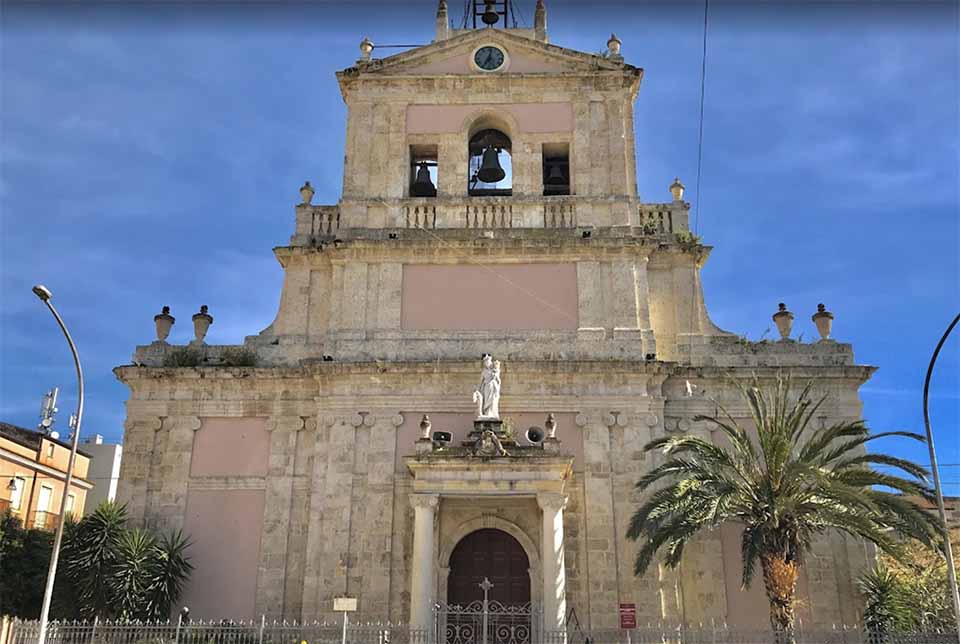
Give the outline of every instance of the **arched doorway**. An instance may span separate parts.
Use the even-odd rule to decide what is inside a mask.
[[[518,606],[531,602],[531,594],[528,557],[522,546],[513,536],[501,530],[490,528],[483,528],[466,535],[455,547],[449,559],[449,573],[447,589],[447,604],[465,606],[471,602],[484,599],[480,585],[485,577],[494,585],[489,589],[488,599],[509,606]]]

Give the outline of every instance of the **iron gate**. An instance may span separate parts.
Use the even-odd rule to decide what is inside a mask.
[[[505,605],[497,601],[488,601],[488,590],[493,586],[487,579],[480,585],[484,592],[484,599],[461,606],[437,602],[434,607],[436,644],[537,644],[541,641],[539,632],[541,623],[540,613],[536,604]]]

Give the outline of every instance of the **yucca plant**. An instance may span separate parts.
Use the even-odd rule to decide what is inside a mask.
[[[864,616],[864,624],[875,639],[882,639],[889,632],[900,630],[910,630],[913,626],[909,608],[901,601],[904,593],[903,585],[897,575],[881,563],[859,578],[860,590],[865,599]]]
[[[171,609],[180,596],[193,568],[185,554],[191,542],[179,531],[161,536],[154,541],[150,559],[149,576],[150,582],[144,597],[144,611],[147,619],[165,619],[171,614]]]
[[[112,587],[111,574],[118,561],[120,543],[126,531],[127,512],[125,506],[116,503],[104,502],[78,523],[69,539],[65,539],[62,556],[65,575],[76,590],[80,616],[86,618],[113,616],[116,610],[115,597]]]
[[[924,437],[915,433],[895,431],[871,434],[862,421],[844,422],[816,429],[813,422],[826,397],[815,400],[811,397],[812,382],[793,396],[789,379],[778,376],[775,391],[764,392],[756,380],[749,388],[737,383],[748,406],[755,432],[747,431],[719,404],[717,417],[699,416],[695,419],[716,427],[730,445],[722,445],[688,434],[665,436],[647,443],[645,451],[663,453],[663,461],[640,479],[636,487],[649,495],[632,516],[627,537],[643,540],[635,562],[635,574],[643,574],[661,549],[667,566],[679,566],[685,546],[697,535],[731,522],[742,526],[742,585],[748,587],[759,563],[770,608],[770,621],[779,643],[794,644],[796,588],[804,558],[818,536],[833,530],[870,541],[893,556],[899,555],[899,535],[913,537],[930,546],[941,547],[935,517],[904,496],[932,498],[925,469],[907,460],[864,450],[869,441],[894,435],[922,442]],[[871,466],[880,464],[900,471],[895,474],[881,473]]]

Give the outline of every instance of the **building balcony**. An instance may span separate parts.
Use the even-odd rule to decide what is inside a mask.
[[[56,528],[59,515],[51,512],[41,511],[34,511],[25,525],[30,528],[53,532]]]
[[[355,235],[351,230],[372,229],[470,229],[479,231],[517,228],[526,229],[565,229],[611,227],[636,227],[646,234],[673,234],[689,230],[689,204],[679,201],[664,203],[642,203],[634,199],[563,195],[559,196],[480,196],[432,197],[344,201],[338,206],[299,205],[296,210],[296,229],[291,241],[292,246],[307,246],[340,238],[345,239]]]

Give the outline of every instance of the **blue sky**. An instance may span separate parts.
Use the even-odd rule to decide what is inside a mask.
[[[54,322],[29,290],[36,281],[48,284],[79,345],[89,387],[84,432],[120,439],[126,392],[110,370],[129,361],[134,346],[154,339],[152,316],[166,303],[178,318],[171,341],[190,339],[190,315],[206,303],[216,319],[207,340],[232,344],[268,325],[277,309],[282,273],[269,250],[290,238],[298,187],[309,178],[317,191],[315,203],[336,203],[340,193],[345,113],[333,73],[354,63],[363,35],[380,44],[417,44],[432,40],[435,1],[405,2],[28,5],[4,4],[0,23],[0,420],[33,427],[44,390],[61,385],[61,430],[76,400],[70,356]],[[640,194],[646,201],[665,201],[674,175],[685,180],[702,237],[716,248],[703,273],[709,310],[719,326],[755,339],[775,333],[770,317],[781,300],[797,315],[796,333],[816,337],[810,316],[822,301],[836,314],[834,337],[853,343],[858,362],[881,367],[862,391],[867,421],[875,430],[923,429],[920,394],[929,355],[960,302],[958,203],[958,15],[955,3],[711,1],[701,195],[695,191],[703,5],[698,2],[580,2],[548,0],[549,37],[558,45],[597,53],[616,30],[628,61],[647,70],[635,110]],[[958,331],[941,355],[932,390],[931,410],[942,464],[960,464],[960,337]],[[896,442],[882,447],[927,463],[925,446]],[[943,468],[949,491],[960,495],[960,465]],[[519,17],[532,20],[533,0],[518,0]],[[453,0],[450,11],[459,21],[461,1]]]

